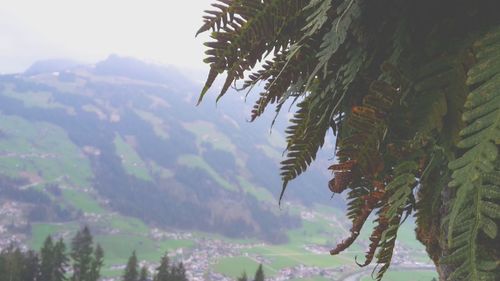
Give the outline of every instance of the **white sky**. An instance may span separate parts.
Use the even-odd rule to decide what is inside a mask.
[[[206,68],[202,62],[204,56],[202,43],[207,39],[206,35],[193,38],[202,21],[203,10],[207,9],[214,0],[186,0],[182,1],[164,0],[0,0],[0,72],[21,72],[36,60],[52,58],[69,58],[87,62],[93,62],[103,59],[113,53],[166,64],[170,64],[193,69]]]

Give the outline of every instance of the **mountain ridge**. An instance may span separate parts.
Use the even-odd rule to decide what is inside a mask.
[[[256,236],[275,242],[287,240],[282,231],[300,225],[300,219],[277,208],[276,200],[279,184],[277,164],[283,141],[276,132],[271,138],[267,134],[267,127],[238,123],[244,116],[243,105],[235,106],[240,99],[220,107],[229,110],[210,116],[205,106],[193,107],[197,85],[173,69],[145,63],[135,59],[111,56],[106,60],[91,66],[80,65],[61,70],[45,61],[45,71],[27,74],[0,76],[0,109],[3,115],[19,117],[29,122],[44,122],[62,129],[87,163],[90,179],[84,183],[101,201],[110,203],[104,207],[158,226],[218,232],[231,237],[245,237]],[[299,190],[296,195],[291,188],[292,199],[308,204],[321,200],[317,193]],[[316,173],[313,181],[327,181],[320,173]],[[57,184],[65,185],[73,180],[71,176]],[[32,170],[43,171],[39,164],[34,164]],[[309,190],[319,190],[309,182]]]

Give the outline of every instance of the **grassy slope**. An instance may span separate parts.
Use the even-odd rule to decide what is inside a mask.
[[[41,153],[56,155],[57,157],[41,159],[21,159],[17,157],[0,157],[0,168],[3,173],[18,175],[23,171],[39,174],[44,181],[59,181],[62,175],[66,176],[65,183],[72,187],[63,191],[64,198],[75,207],[85,212],[102,215],[108,214],[93,197],[78,188],[88,185],[92,175],[88,160],[81,156],[79,149],[71,143],[62,129],[46,123],[31,123],[21,118],[9,116],[0,116],[0,128],[9,138],[0,139],[0,150],[20,154]],[[334,228],[321,218],[311,222],[305,221],[302,228],[289,232],[290,241],[287,245],[257,247],[244,251],[249,255],[259,255],[271,261],[264,269],[268,275],[273,275],[277,270],[301,264],[326,268],[344,265],[354,265],[353,254],[335,257],[308,252],[303,246],[308,244],[333,245],[332,240],[341,238],[341,231]],[[153,241],[145,235],[150,231],[148,227],[138,220],[113,214],[99,223],[118,230],[118,234],[96,236],[96,241],[102,244],[106,252],[106,265],[123,264],[133,250],[137,250],[140,259],[155,261],[167,250],[193,247],[193,241],[175,240]],[[146,180],[151,180],[148,170],[133,148],[118,135],[114,141],[118,154],[123,156],[123,166],[130,174]],[[235,153],[235,148],[229,140],[208,124],[195,122],[184,125],[187,129],[197,134],[199,142],[204,141],[210,142],[217,148]],[[33,224],[31,246],[38,250],[47,234],[62,233],[69,239],[79,226],[76,222],[67,224]],[[252,257],[235,257],[221,259],[215,266],[215,270],[232,277],[239,276],[242,271],[254,272],[258,264]],[[186,155],[178,158],[179,164],[203,169],[215,179],[221,186],[230,190],[238,189],[222,177],[200,157],[195,155]],[[246,192],[263,201],[276,201],[266,189],[254,185],[243,177],[239,177],[239,186]],[[59,106],[50,103],[50,97],[41,94],[35,97],[25,97],[30,106],[47,107]],[[400,234],[404,244],[410,248],[419,249],[420,245],[412,238],[413,234],[411,227],[403,227]],[[387,280],[399,280],[404,275],[419,278],[416,272],[391,272]],[[274,148],[280,145],[280,137],[276,136],[269,141]],[[331,215],[334,209],[322,207],[321,212]],[[106,275],[115,276],[121,272],[106,270]],[[273,151],[270,146],[265,146],[268,151]],[[158,121],[146,116],[151,122]],[[309,280],[323,280],[318,277]],[[231,240],[231,242],[248,242]]]
[[[65,132],[59,127],[43,122],[30,122],[18,117],[12,116],[0,115],[0,129],[7,137],[0,139],[0,152],[7,152],[11,155],[0,157],[0,169],[3,174],[16,176],[23,172],[27,172],[39,176],[45,181],[58,181],[64,176],[68,178],[71,184],[79,186],[84,186],[89,184],[89,180],[92,176],[89,162],[81,153],[78,147],[71,142]]]
[[[147,237],[150,228],[139,220],[118,215],[109,215],[109,211],[103,208],[95,198],[82,190],[90,185],[89,181],[92,175],[89,161],[81,154],[80,149],[73,144],[61,128],[44,122],[30,122],[20,117],[0,115],[0,130],[7,136],[0,139],[0,152],[11,153],[0,158],[0,171],[4,174],[11,176],[19,176],[23,174],[30,174],[39,184],[34,184],[32,188],[43,189],[43,183],[58,182],[63,186],[62,195],[64,204],[69,204],[86,213],[104,216],[100,222],[94,223],[90,228],[109,227],[117,230],[119,234],[115,235],[96,235],[95,240],[101,243],[106,253],[106,265],[124,263],[132,251],[136,250],[147,261],[157,261],[167,250],[172,251],[178,248],[188,248],[193,245],[192,241],[178,240],[172,240],[154,241]],[[32,224],[31,238],[28,242],[29,246],[39,250],[48,235],[63,236],[69,246],[71,238],[80,226],[77,222],[61,223],[36,223]],[[118,152],[125,156],[124,167],[131,174],[146,180],[150,179],[149,174],[143,165],[142,161],[136,153],[120,136],[115,141]],[[39,100],[32,100],[30,105],[37,106],[50,107],[45,96],[41,95]],[[107,270],[108,274],[115,275],[119,273]]]
[[[199,156],[195,155],[182,155],[177,162],[181,165],[194,168],[198,168],[203,170],[207,172],[220,186],[229,190],[236,191],[238,190],[236,186],[230,183],[225,179],[218,174],[209,164],[204,161],[204,159]]]
[[[122,164],[126,172],[131,175],[144,180],[148,181],[152,181],[149,171],[145,164],[141,158],[137,153],[132,146],[131,146],[126,142],[124,140],[120,135],[116,135],[114,141],[116,152],[121,159],[122,160]]]
[[[83,192],[79,190],[69,189],[64,189],[63,192],[63,197],[74,207],[86,213],[103,214],[105,213],[105,210],[101,207],[97,201],[88,194]]]
[[[218,131],[216,127],[211,123],[201,120],[183,124],[184,128],[189,131],[196,135],[197,139],[196,141],[199,147],[203,142],[211,143],[215,149],[220,149],[232,153],[235,157],[239,156],[236,153],[237,148],[226,135]]]

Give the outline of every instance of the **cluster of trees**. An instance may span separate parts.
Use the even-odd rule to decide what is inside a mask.
[[[122,281],[151,281],[149,280],[158,281],[188,281],[183,263],[181,261],[177,264],[171,263],[167,253],[161,258],[160,265],[156,268],[153,276],[151,277],[148,269],[144,264],[139,271],[139,266],[137,256],[135,250],[130,256],[123,274],[122,277]]]
[[[52,200],[48,195],[41,191],[33,189],[23,189],[19,187],[29,184],[28,179],[9,177],[4,175],[0,175],[0,198],[29,204],[32,206],[29,212],[28,217],[29,221],[33,222],[48,221],[56,221],[63,222],[76,219],[82,215],[82,212],[72,207],[67,206],[63,207],[59,204],[53,204]],[[57,197],[61,197],[61,192],[57,184],[47,184],[50,188],[51,193]]]
[[[237,281],[264,281],[265,279],[265,277],[262,265],[263,264],[259,264],[259,266],[255,273],[254,279],[253,280],[249,280],[246,273],[247,272],[243,272],[242,276],[237,279]]]
[[[100,272],[103,265],[104,252],[99,244],[94,246],[92,236],[88,227],[84,227],[75,235],[71,242],[71,249],[68,256],[65,243],[62,238],[55,242],[51,236],[47,237],[39,253],[32,250],[25,252],[13,245],[3,250],[0,254],[0,281],[63,281],[68,279],[67,276],[71,269],[72,274],[70,276],[70,281],[97,281],[100,277]]]

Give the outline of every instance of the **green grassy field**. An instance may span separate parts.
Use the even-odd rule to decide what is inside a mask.
[[[63,189],[63,197],[74,207],[87,213],[91,213],[102,214],[106,212],[98,203],[95,199],[91,198],[88,194],[78,190],[68,189]]]
[[[201,120],[183,124],[184,128],[189,131],[196,135],[198,147],[203,142],[207,142],[212,144],[214,148],[230,152],[236,155],[236,147],[226,135],[218,131],[216,127],[211,123]]]
[[[288,232],[289,242],[283,245],[270,245],[254,247],[243,251],[243,255],[247,255],[251,257],[262,257],[267,261],[266,266],[272,270],[277,271],[284,268],[298,266],[299,264],[327,269],[342,266],[348,266],[354,270],[357,268],[355,264],[355,257],[363,257],[366,249],[357,244],[355,244],[346,252],[336,256],[331,256],[326,252],[323,254],[312,253],[305,249],[305,245],[309,245],[314,244],[329,247],[334,247],[335,241],[339,241],[346,235],[344,230],[339,227],[332,227],[331,223],[325,220],[321,215],[317,215],[314,219],[309,220],[304,220],[301,227]],[[415,239],[413,229],[413,220],[408,220],[401,228],[399,237],[400,243],[406,247],[415,251],[415,256],[411,257],[422,262],[430,262],[429,258],[422,252],[423,248]],[[314,209],[320,214],[328,216],[334,215],[341,219],[344,214],[339,210],[324,206],[315,206]],[[435,276],[433,271],[417,271],[415,276],[410,276],[417,281],[424,280],[430,281]],[[394,271],[387,275],[388,281],[399,280],[414,280],[412,279],[397,279],[407,275],[411,275],[412,273]],[[229,266],[215,266],[214,269],[222,274],[233,277],[236,272]],[[366,240],[370,232],[370,223],[368,223],[365,228],[362,239]],[[237,259],[233,262],[237,264],[238,258],[225,258],[223,265],[231,264],[230,259]],[[322,276],[302,280],[325,280]]]
[[[124,140],[120,135],[116,135],[114,141],[116,152],[118,156],[122,159],[122,164],[126,172],[131,175],[144,180],[148,181],[152,181],[149,171],[145,164],[141,158],[133,148],[126,142]]]
[[[275,199],[271,193],[266,189],[262,187],[257,186],[253,184],[243,177],[239,176],[238,177],[239,184],[245,192],[253,196],[258,200],[268,202],[273,204],[277,204],[277,199]]]
[[[33,178],[38,178],[46,182],[60,181],[64,176],[68,182],[74,185],[81,186],[85,186],[89,184],[89,179],[93,176],[88,159],[82,156],[78,147],[71,142],[64,130],[59,127],[43,122],[29,122],[22,118],[0,114],[0,130],[7,136],[0,139],[0,152],[7,152],[10,154],[0,158],[0,170],[3,174],[17,176],[22,172],[28,174]]]
[[[229,190],[236,191],[238,190],[236,185],[230,183],[225,179],[218,174],[209,164],[204,161],[204,159],[199,156],[195,155],[183,155],[178,158],[177,162],[181,165],[189,167],[202,169],[206,172],[222,187]]]
[[[180,248],[188,249],[193,246],[193,242],[188,240],[171,240],[155,241],[148,238],[134,235],[99,235],[95,237],[95,241],[101,244],[105,253],[105,266],[108,270],[103,271],[103,276],[110,277],[122,274],[122,270],[109,270],[109,266],[124,264],[133,251],[136,251],[139,261],[145,260],[151,262],[158,262],[163,255],[167,252],[172,252]]]
[[[16,99],[22,101],[26,107],[35,107],[51,109],[56,108],[66,109],[65,110],[70,113],[74,112],[76,111],[72,108],[64,105],[53,101],[52,93],[43,91],[37,92],[17,92],[11,88],[7,87],[2,94],[8,97]]]
[[[113,277],[120,276],[124,272],[121,270],[112,269],[113,266],[125,264],[132,251],[136,251],[139,261],[158,262],[163,255],[167,252],[172,252],[180,248],[188,249],[193,246],[193,242],[186,240],[173,240],[153,241],[146,237],[143,237],[131,235],[98,235],[94,237],[94,241],[103,247],[105,254],[105,260],[103,269],[101,273],[103,277]]]
[[[50,224],[40,224],[36,223],[38,224],[32,224],[31,236],[31,240],[29,242],[30,247],[34,249],[40,249],[46,237],[55,233],[60,229],[60,227],[56,225]]]
[[[425,270],[417,271],[400,271],[394,270],[392,271],[388,271],[384,276],[384,277],[383,281],[431,281],[435,277],[437,281],[438,274],[432,271],[423,271]],[[361,281],[373,281],[372,277],[370,276],[366,276],[361,279]]]
[[[118,215],[112,215],[109,219],[105,219],[104,223],[124,233],[134,234],[141,235],[146,235],[149,231],[149,227],[140,220],[135,218]]]
[[[293,278],[295,279],[290,279],[290,281],[330,281],[332,280],[323,277],[319,277],[319,276],[317,277],[303,278],[299,279]]]
[[[144,120],[149,123],[150,123],[155,133],[155,134],[164,139],[168,139],[169,137],[168,133],[165,128],[163,120],[157,116],[156,117],[153,113],[141,110],[135,109],[135,113]]]
[[[258,269],[259,263],[251,258],[245,257],[232,257],[230,258],[222,258],[219,262],[214,265],[214,269],[219,272],[221,272],[230,277],[235,278],[241,276],[243,272],[246,272],[249,277],[253,276],[254,272]],[[268,266],[264,265],[263,268],[265,276],[272,276],[276,274],[276,270]]]
[[[69,243],[69,239],[80,227],[78,223],[72,222],[67,223],[33,223],[31,226],[32,230],[31,231],[31,238],[28,242],[28,245],[33,249],[39,249],[42,247],[43,243],[47,236],[52,235],[52,236],[56,234],[63,235],[67,243]]]

